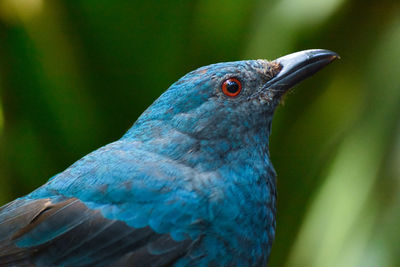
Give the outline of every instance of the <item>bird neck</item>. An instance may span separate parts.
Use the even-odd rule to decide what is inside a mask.
[[[263,168],[265,165],[265,159],[269,160],[269,139],[271,120],[266,119],[255,127],[249,128],[245,131],[238,133],[233,125],[226,134],[219,135],[219,138],[202,138],[202,136],[192,132],[186,128],[186,131],[178,127],[172,121],[149,120],[143,121],[139,121],[124,135],[123,140],[139,141],[143,149],[166,157],[193,168],[203,171],[212,171],[220,168],[223,166],[243,166],[243,168]]]

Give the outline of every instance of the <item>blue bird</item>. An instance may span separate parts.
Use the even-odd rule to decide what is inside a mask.
[[[269,157],[269,138],[274,111],[283,95],[294,85],[313,74],[338,57],[336,53],[326,50],[315,49],[298,52],[279,58],[274,61],[254,60],[220,63],[202,67],[185,75],[160,96],[138,119],[122,138],[87,155],[34,191],[5,205],[0,208],[0,266],[241,266],[266,266],[275,234],[276,192],[276,174]]]

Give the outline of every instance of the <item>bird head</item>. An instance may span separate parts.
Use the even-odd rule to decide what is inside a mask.
[[[272,117],[275,110],[283,95],[297,83],[312,75],[338,57],[336,53],[327,50],[315,49],[302,51],[285,56],[272,61],[262,60],[250,60],[220,63],[205,66],[191,72],[184,76],[176,82],[151,105],[141,116],[126,136],[152,140],[158,136],[170,135],[171,128],[199,140],[230,140],[237,143],[247,136],[263,135],[268,139]]]

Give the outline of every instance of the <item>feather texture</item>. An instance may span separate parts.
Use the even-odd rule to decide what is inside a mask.
[[[128,226],[123,222],[104,218],[99,211],[90,210],[80,201],[74,198],[54,200],[47,199],[31,200],[23,200],[19,199],[9,204],[1,210],[2,220],[6,210],[7,218],[0,225],[1,240],[0,247],[0,266],[7,266],[24,265],[29,263],[41,266],[52,266],[56,265],[71,266],[106,266],[118,263],[128,265],[139,262],[144,263],[166,265],[172,263],[178,258],[186,253],[194,242],[190,240],[179,242],[174,241],[168,234],[158,234],[148,227],[137,229]]]

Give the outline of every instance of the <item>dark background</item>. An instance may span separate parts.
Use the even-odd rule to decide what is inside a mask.
[[[88,0],[84,1],[0,0],[0,205],[34,189],[87,153],[120,137],[148,105],[175,81],[190,70],[215,62],[262,58],[273,59],[295,51],[312,48],[325,48],[338,52],[342,58],[296,88],[276,112],[271,139],[271,156],[278,174],[278,214],[276,242],[273,247],[270,266],[400,266],[400,1],[330,0],[293,0],[271,1],[240,0],[166,1],[119,1]]]

